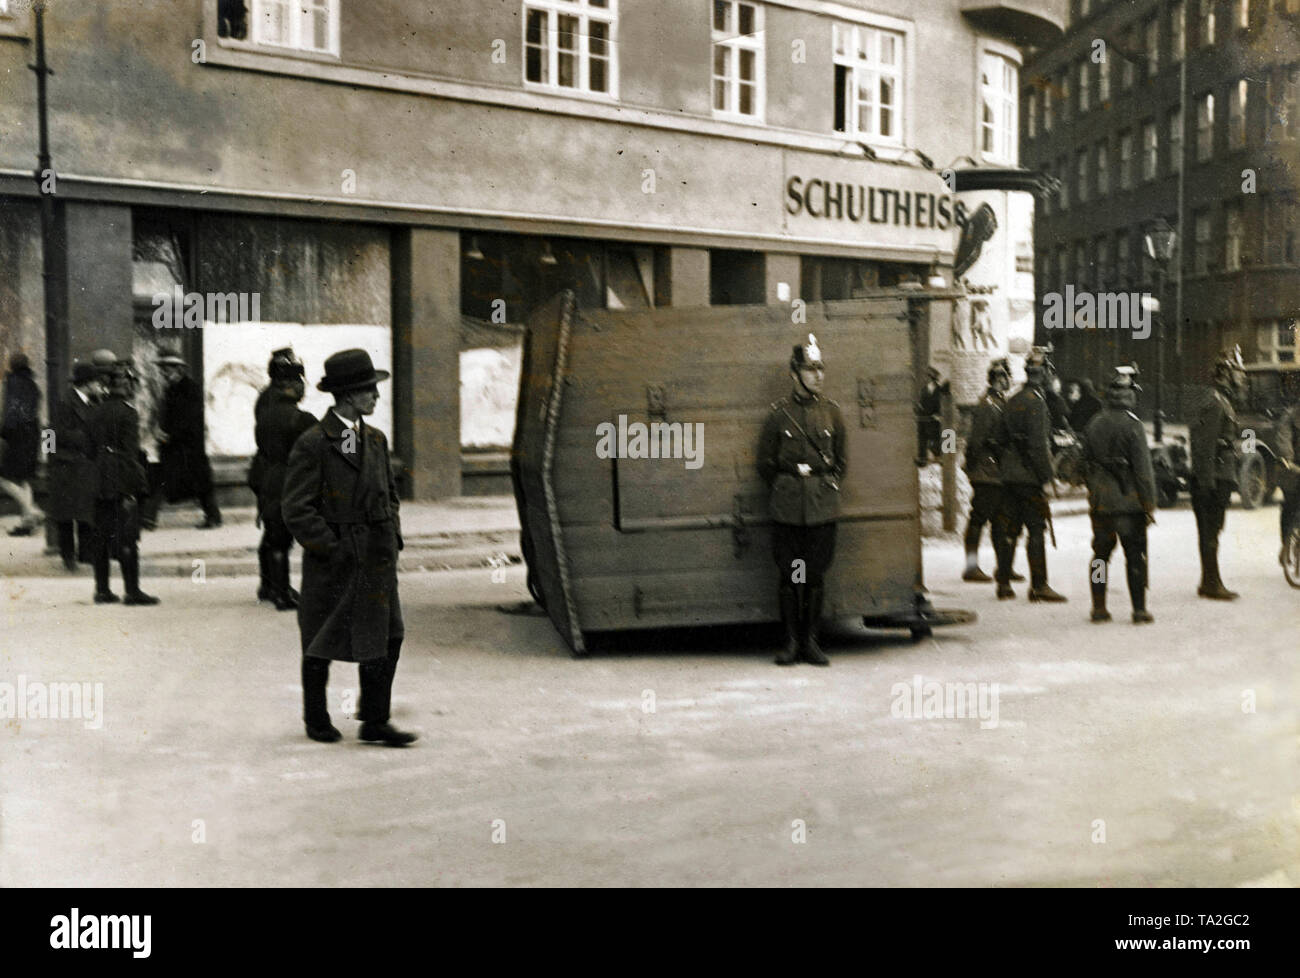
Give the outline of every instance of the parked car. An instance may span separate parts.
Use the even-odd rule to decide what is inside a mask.
[[[1156,483],[1158,505],[1162,508],[1168,508],[1176,505],[1180,493],[1188,492],[1191,475],[1190,457],[1186,437],[1179,435],[1161,443],[1151,442],[1150,447]]]
[[[1288,407],[1300,400],[1300,364],[1254,364],[1246,366],[1247,386],[1246,403],[1237,411],[1242,434],[1239,462],[1239,495],[1244,508],[1255,509],[1271,499],[1278,484],[1281,465],[1277,457],[1277,424]]]

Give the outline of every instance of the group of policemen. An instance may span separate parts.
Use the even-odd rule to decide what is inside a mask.
[[[1044,532],[1052,526],[1046,487],[1055,477],[1051,437],[1053,423],[1046,392],[1053,369],[1046,349],[1034,348],[1025,361],[1026,383],[1008,399],[1011,371],[1006,359],[996,360],[988,370],[988,390],[974,411],[963,465],[974,490],[965,540],[966,562],[963,580],[988,582],[989,576],[979,569],[978,548],[983,527],[990,524],[997,565],[994,579],[998,599],[1014,599],[1012,560],[1021,529],[1026,529],[1031,602],[1063,602],[1067,599],[1048,585]],[[1145,428],[1135,413],[1139,391],[1136,366],[1116,366],[1102,407],[1079,433],[1082,471],[1088,488],[1093,536],[1089,575],[1093,623],[1113,620],[1107,608],[1107,570],[1117,542],[1123,549],[1134,624],[1154,621],[1146,607],[1147,571],[1147,527],[1155,522],[1157,488]],[[1197,595],[1211,600],[1231,600],[1239,596],[1223,584],[1218,565],[1218,541],[1229,499],[1237,484],[1236,444],[1240,435],[1234,407],[1245,391],[1245,374],[1239,349],[1216,360],[1213,391],[1191,421],[1192,502],[1197,523],[1202,573]],[[1283,513],[1284,541],[1288,521]]]

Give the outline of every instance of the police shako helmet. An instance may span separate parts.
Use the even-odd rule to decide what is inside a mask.
[[[801,368],[824,368],[820,349],[814,334],[809,333],[806,343],[794,345],[790,362],[790,369],[797,372]]]
[[[305,378],[305,368],[303,364],[297,357],[291,347],[287,347],[273,351],[268,366],[268,376],[272,382],[297,380]]]
[[[1238,345],[1231,349],[1221,352],[1215,363],[1215,379],[1222,377],[1231,377],[1239,371],[1244,372],[1244,363],[1242,358],[1240,346]]]
[[[1025,369],[1027,378],[1041,384],[1045,382],[1048,376],[1053,372],[1054,368],[1049,357],[1051,347],[1036,347],[1032,348],[1025,361]]]

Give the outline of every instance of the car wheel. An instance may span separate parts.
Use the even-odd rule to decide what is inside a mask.
[[[1287,542],[1283,552],[1283,567],[1286,580],[1294,588],[1300,589],[1300,528],[1294,528],[1288,536]]]
[[[1267,468],[1263,458],[1256,452],[1244,456],[1239,469],[1239,494],[1243,508],[1250,510],[1255,509],[1264,504],[1267,485]]]

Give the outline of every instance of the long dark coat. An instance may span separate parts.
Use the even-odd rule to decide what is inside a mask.
[[[168,438],[160,447],[159,453],[165,497],[170,502],[201,497],[212,489],[212,472],[205,448],[204,399],[199,385],[189,377],[184,376],[164,392],[159,412],[159,428]]]
[[[1154,513],[1157,503],[1154,473],[1145,428],[1136,415],[1121,406],[1109,404],[1092,419],[1083,436],[1083,453],[1086,466],[1091,512],[1107,514],[1123,514]]]
[[[139,539],[139,520],[138,499],[147,493],[148,482],[144,467],[141,463],[139,436],[139,414],[129,402],[119,397],[111,397],[99,404],[92,421],[91,431],[98,473],[98,498],[101,503],[96,531],[108,537],[111,552],[116,554],[122,544],[134,542]]]
[[[36,474],[40,442],[39,411],[40,392],[29,366],[8,373],[4,388],[3,421],[0,432],[4,447],[0,452],[0,477],[14,481],[27,481]]]
[[[778,523],[800,526],[822,525],[837,520],[840,510],[840,488],[847,466],[845,426],[837,403],[825,397],[793,394],[773,403],[761,433],[757,460],[760,475],[771,488],[769,504],[771,518]],[[801,476],[797,470],[801,462],[811,469],[810,476]]]
[[[1236,440],[1239,436],[1239,428],[1233,404],[1223,392],[1216,387],[1196,412],[1189,426],[1191,465],[1193,477],[1202,491],[1211,492],[1217,483],[1226,483],[1235,488],[1237,484]]]
[[[1007,401],[1006,408],[998,421],[995,438],[1000,447],[1000,474],[1004,485],[1029,485],[1041,488],[1054,478],[1050,443],[1051,419],[1047,400],[1042,389],[1026,384]]]
[[[967,441],[963,467],[971,484],[1001,485],[999,462],[1000,449],[995,439],[996,430],[1006,406],[1006,401],[1002,392],[991,388],[974,409],[971,428]]]
[[[252,486],[257,494],[260,514],[263,520],[280,515],[284,484],[288,460],[293,446],[301,435],[317,423],[312,415],[300,409],[293,397],[271,387],[260,395],[255,410],[257,455],[253,461],[257,471],[256,484]]]
[[[98,487],[98,472],[91,429],[99,405],[83,402],[75,389],[70,387],[62,397],[56,413],[54,450],[49,458],[48,482],[49,488],[46,512],[48,519],[57,522],[78,521],[93,524]]]
[[[303,655],[345,661],[368,661],[387,655],[388,641],[404,635],[396,572],[397,553],[402,547],[398,499],[384,434],[370,425],[363,426],[364,436],[344,438],[347,427],[331,410],[296,441],[290,454],[283,492],[282,513],[285,523],[304,550],[302,583],[298,617]]]

